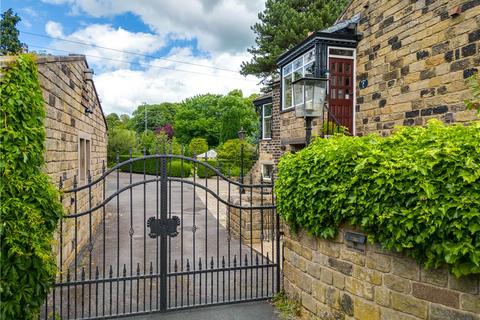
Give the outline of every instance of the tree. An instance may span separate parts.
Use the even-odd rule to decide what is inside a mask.
[[[130,118],[127,114],[123,114],[119,116],[115,113],[110,113],[105,117],[106,119],[107,125],[109,129],[118,128],[129,129]]]
[[[137,152],[136,139],[136,134],[134,131],[119,127],[112,127],[114,128],[109,128],[108,135],[107,158],[109,163],[114,162],[116,157],[117,153],[121,155],[129,154],[130,149],[131,147],[133,152]]]
[[[133,113],[131,120],[131,126],[137,133],[141,133],[145,131],[145,109],[147,113],[147,130],[154,131],[158,128],[166,125],[167,124],[174,124],[176,111],[178,104],[174,103],[160,103],[162,104],[144,105],[140,105]]]
[[[209,146],[206,139],[204,138],[196,137],[191,140],[188,147],[190,155],[198,155],[206,152],[209,150]]]
[[[253,165],[253,161],[255,153],[255,147],[247,142],[243,140],[238,139],[231,139],[227,141],[223,144],[217,149],[217,157],[222,160],[226,160],[236,166],[240,166],[241,162],[242,148],[243,144],[243,152],[244,168],[248,169]]]
[[[20,53],[27,50],[27,46],[19,41],[19,32],[16,26],[22,19],[10,8],[4,12],[1,16],[0,27],[0,54],[5,55],[12,54],[12,55]]]
[[[307,37],[309,32],[318,31],[332,25],[345,6],[348,0],[267,0],[265,10],[258,15],[259,21],[251,27],[256,36],[255,45],[247,50],[253,56],[251,60],[242,62],[241,69],[241,74],[246,75],[254,75],[265,80],[275,74],[277,69],[276,61],[281,54],[299,43]]]
[[[180,142],[187,144],[195,137],[202,137],[206,139],[209,146],[216,146],[224,142],[229,139],[236,138],[239,130],[243,126],[247,136],[254,136],[257,130],[258,120],[251,98],[244,98],[241,90],[235,90],[224,96],[210,94],[200,95],[185,100],[178,109],[174,126],[176,135]]]

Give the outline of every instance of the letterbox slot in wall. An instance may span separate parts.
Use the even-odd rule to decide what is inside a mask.
[[[346,232],[344,236],[344,239],[346,243],[348,248],[361,252],[365,252],[366,236],[363,234],[356,233],[352,232]]]

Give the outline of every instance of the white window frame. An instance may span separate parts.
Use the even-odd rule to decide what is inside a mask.
[[[282,103],[281,110],[287,110],[291,109],[295,107],[295,98],[294,99],[295,94],[293,90],[293,85],[292,88],[292,99],[289,106],[285,105],[286,101],[285,100],[285,78],[292,75],[292,83],[296,80],[294,76],[295,72],[300,71],[302,78],[305,74],[305,67],[316,60],[315,51],[315,46],[301,56],[297,58],[282,68]],[[301,58],[301,64],[294,70],[294,64]],[[314,52],[309,60],[305,59],[310,53]],[[299,105],[303,103],[303,101],[299,101],[296,105]],[[303,88],[302,89],[302,100],[304,95]],[[286,73],[284,71],[288,69],[291,69]]]
[[[274,164],[269,162],[268,163],[266,162],[267,163],[262,163],[261,168],[261,176],[263,181],[272,181],[272,177],[270,176],[265,177],[265,170],[264,170],[266,166],[271,166],[271,172],[273,176]]]
[[[272,121],[273,117],[273,104],[271,103],[267,103],[262,105],[262,140],[271,140],[272,138],[272,129],[273,125]],[[265,131],[266,125],[265,119],[268,118],[270,119],[270,137],[266,137],[265,135],[266,129]],[[270,116],[265,116],[265,107],[268,106],[272,109],[271,110]]]
[[[356,135],[356,79],[356,49],[352,48],[339,47],[335,46],[328,46],[327,49],[327,66],[330,66],[330,57],[334,58],[349,59],[353,60],[353,100],[352,106],[353,110],[353,131],[352,135]],[[345,50],[353,52],[353,56],[331,55],[330,53],[330,49],[338,49]],[[328,84],[327,89],[327,94],[329,94],[330,88]],[[327,98],[327,100],[327,105],[329,102]]]
[[[78,135],[78,181],[81,183],[86,183],[88,179],[87,178],[87,173],[91,168],[91,151],[92,149],[91,136],[88,134],[80,132]],[[84,145],[82,148],[82,141]]]

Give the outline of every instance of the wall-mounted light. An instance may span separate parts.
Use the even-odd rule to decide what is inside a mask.
[[[87,81],[93,81],[93,76],[94,72],[93,69],[89,68],[89,69],[84,70],[84,80]]]
[[[85,107],[85,114],[93,114],[93,109],[89,107]]]

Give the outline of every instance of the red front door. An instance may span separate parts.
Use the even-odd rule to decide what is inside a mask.
[[[353,80],[353,59],[331,58],[329,60],[330,80],[329,103],[329,107],[330,111],[340,123],[344,127],[348,128],[350,134],[353,134],[353,105],[354,107],[353,94],[354,87]]]

